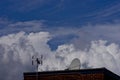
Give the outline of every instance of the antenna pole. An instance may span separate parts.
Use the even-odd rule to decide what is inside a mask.
[[[34,56],[32,56],[32,65],[34,65],[34,61],[36,62],[36,80],[39,80],[39,76],[38,76],[38,67],[39,67],[39,63],[41,65],[43,64],[42,58],[43,59],[43,55],[41,55],[40,59],[39,58],[35,58]],[[35,59],[34,58],[35,58]]]
[[[37,62],[36,69],[37,67],[36,72],[36,80],[38,80],[38,66],[39,64]]]

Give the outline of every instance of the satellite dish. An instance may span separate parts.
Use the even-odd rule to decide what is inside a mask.
[[[73,59],[69,67],[68,66],[68,70],[76,70],[80,69],[81,64],[79,59],[78,58],[74,58],[76,59]]]

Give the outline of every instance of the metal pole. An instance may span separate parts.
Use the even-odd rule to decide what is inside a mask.
[[[37,70],[36,75],[37,79],[35,80],[38,80],[38,63],[37,66]]]
[[[38,80],[38,63],[36,66],[36,80]]]

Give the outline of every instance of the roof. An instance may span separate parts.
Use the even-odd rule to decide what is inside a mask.
[[[54,75],[59,74],[91,74],[100,73],[104,73],[106,75],[111,76],[117,79],[120,79],[120,76],[119,76],[116,74],[112,72],[105,68],[97,68],[93,69],[87,69],[73,70],[63,70],[55,71],[51,71],[37,72],[26,72],[25,71],[24,76],[36,76],[37,73],[39,76],[46,75],[53,75],[56,74]]]

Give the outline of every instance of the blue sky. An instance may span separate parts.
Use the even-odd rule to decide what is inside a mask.
[[[1,0],[0,5],[0,17],[4,19],[4,18],[9,20],[16,21],[22,21],[39,20],[43,20],[47,22],[45,23],[49,25],[48,26],[52,25],[52,27],[55,26],[77,26],[84,25],[90,23],[94,24],[99,23],[111,22],[115,20],[119,20],[120,15],[119,14],[120,10],[119,9],[120,1],[118,0],[35,0],[37,1],[29,0],[23,0],[25,1],[17,0]]]
[[[45,64],[40,68],[40,72],[42,70],[64,70],[70,63],[76,57],[80,59],[82,68],[94,68],[105,67],[119,75],[120,75],[120,65],[119,61],[120,57],[120,0],[0,0],[0,67],[0,80],[13,80],[13,78],[16,80],[22,80],[22,76],[23,72],[33,71],[35,68],[31,67],[31,56],[36,55],[41,55],[41,54],[45,56],[44,62]],[[7,75],[6,78],[2,76]]]

